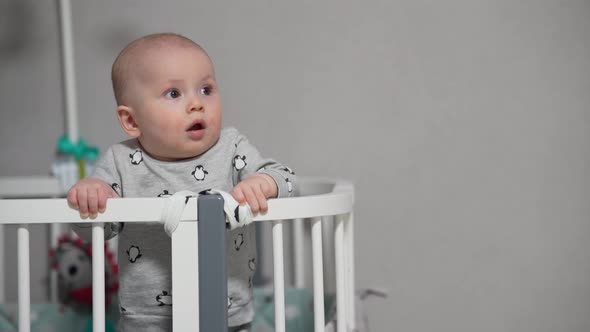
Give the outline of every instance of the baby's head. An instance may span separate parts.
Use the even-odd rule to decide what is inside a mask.
[[[188,158],[204,153],[216,143],[220,135],[222,109],[213,65],[208,55],[198,44],[183,36],[170,33],[164,33],[145,36],[133,41],[122,50],[112,66],[112,80],[117,106],[118,119],[124,131],[129,135],[138,139],[144,149],[153,157],[160,160],[176,160]]]

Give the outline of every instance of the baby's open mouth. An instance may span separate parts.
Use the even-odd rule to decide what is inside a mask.
[[[200,121],[197,121],[188,128],[187,131],[196,131],[201,130],[205,128],[204,123]]]
[[[187,136],[194,140],[199,140],[204,137],[205,133],[205,129],[206,127],[205,122],[201,119],[194,121],[186,130]]]

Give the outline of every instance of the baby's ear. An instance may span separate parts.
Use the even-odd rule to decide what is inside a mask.
[[[117,106],[117,116],[120,124],[123,130],[130,136],[136,138],[140,136],[141,132],[135,120],[133,111],[130,107],[123,105]]]

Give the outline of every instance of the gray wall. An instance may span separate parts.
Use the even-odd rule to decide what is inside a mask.
[[[178,31],[202,43],[214,60],[223,93],[226,124],[238,126],[265,153],[283,161],[302,174],[352,179],[357,185],[356,240],[357,286],[388,288],[390,296],[387,300],[370,299],[366,307],[374,331],[589,331],[590,285],[589,205],[590,73],[590,3],[586,1],[341,1],[239,1],[232,2],[84,1],[73,2],[81,132],[89,141],[103,148],[124,137],[116,123],[109,82],[109,66],[120,48],[135,36],[158,31]],[[0,22],[0,101],[0,175],[47,174],[53,153],[54,141],[62,131],[57,18],[54,2],[4,0],[2,5],[23,18]]]

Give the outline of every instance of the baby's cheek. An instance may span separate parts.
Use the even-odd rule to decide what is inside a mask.
[[[207,121],[207,126],[218,134],[220,133],[221,129],[221,116],[220,112],[212,112],[209,117]]]
[[[163,132],[172,133],[181,133],[186,131],[187,129],[187,124],[183,121],[177,121],[173,123],[171,123],[167,126],[169,127],[164,129]]]

